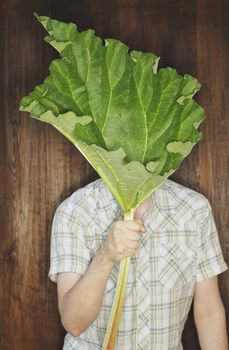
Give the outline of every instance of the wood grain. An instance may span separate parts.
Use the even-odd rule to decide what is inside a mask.
[[[0,59],[1,81],[0,87],[1,105],[0,132],[0,172],[1,180],[0,197],[1,201],[0,220],[1,233],[0,296],[0,350],[7,350],[57,350],[62,348],[65,331],[61,325],[57,309],[56,285],[48,279],[51,220],[57,205],[75,190],[99,177],[76,148],[50,125],[41,123],[18,111],[20,99],[41,83],[48,74],[48,67],[51,61],[58,56],[54,49],[42,40],[46,32],[33,16],[33,12],[68,22],[76,23],[80,31],[89,28],[94,28],[97,35],[106,38],[117,38],[124,42],[132,49],[152,52],[161,57],[159,67],[170,66],[176,68],[180,74],[188,73],[197,77],[203,86],[194,99],[204,107],[207,119],[199,127],[205,136],[183,162],[180,168],[171,178],[204,194],[211,203],[225,259],[229,263],[228,213],[229,185],[228,181],[229,161],[229,69],[228,65],[229,47],[229,2],[225,0],[212,1],[208,0],[189,1],[173,0],[136,0],[52,1],[6,0],[0,4]],[[191,308],[182,338],[185,350],[198,350],[199,346]],[[228,319],[229,313],[229,277],[227,272],[219,276],[220,289]]]

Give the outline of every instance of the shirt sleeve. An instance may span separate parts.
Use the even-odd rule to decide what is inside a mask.
[[[87,228],[83,224],[79,215],[75,211],[74,207],[65,204],[66,200],[59,205],[59,206],[56,210],[53,218],[51,230],[50,259],[50,267],[48,276],[53,282],[57,282],[57,274],[61,272],[71,272],[78,273],[82,275],[86,272],[91,260],[90,251],[85,242],[85,237]]]
[[[196,278],[196,282],[199,282],[205,279],[209,278],[213,276],[221,273],[227,270],[228,266],[225,261],[223,256],[218,234],[211,208],[209,201],[207,199],[207,206],[204,219],[198,222],[199,244],[198,255],[197,253],[198,258],[197,273]]]

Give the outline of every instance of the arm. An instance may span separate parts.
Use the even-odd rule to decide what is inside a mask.
[[[62,273],[58,274],[57,287],[58,285],[58,305],[62,324],[67,331],[76,337],[87,328],[96,318],[99,312],[106,284],[113,267],[114,262],[108,260],[105,255],[102,248],[93,258],[86,273],[82,276],[74,273]]]
[[[194,318],[197,330],[199,340],[200,344],[202,350],[228,350],[228,342],[226,326],[226,322],[225,311],[221,298],[219,291],[218,284],[217,275],[197,283],[194,296]]]
[[[147,230],[142,226],[135,222],[127,221],[117,221],[107,238],[103,243],[97,253],[93,258],[87,270],[83,276],[73,273],[59,273],[57,282],[58,288],[58,304],[61,317],[61,321],[65,329],[74,336],[78,336],[89,327],[89,326],[97,317],[100,310],[106,284],[115,262],[127,256],[135,255],[139,245],[140,235],[139,228],[143,234]]]

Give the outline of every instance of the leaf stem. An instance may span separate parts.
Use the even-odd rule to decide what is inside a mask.
[[[103,344],[102,350],[113,350],[115,347],[115,343],[119,325],[121,318],[123,305],[125,301],[125,295],[129,269],[130,263],[130,256],[129,256],[121,260],[120,265],[118,279],[113,303],[110,317]],[[130,211],[124,213],[124,220],[133,220],[134,212],[135,208],[131,208]]]

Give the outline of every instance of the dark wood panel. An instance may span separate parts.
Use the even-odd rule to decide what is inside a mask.
[[[120,39],[132,49],[153,52],[161,57],[159,67],[171,66],[177,69],[180,74],[188,73],[198,77],[203,87],[195,98],[206,110],[206,119],[200,128],[204,134],[204,138],[182,164],[180,168],[171,178],[206,195],[211,202],[225,258],[229,261],[228,218],[228,207],[229,121],[228,115],[229,103],[229,70],[228,66],[229,42],[229,4],[227,0],[170,1],[164,0],[74,1],[67,0],[53,1],[6,0],[0,4],[0,68],[1,72],[0,165],[1,184],[0,191],[1,206],[0,215],[1,238],[0,291],[1,307],[0,350],[26,350],[61,349],[65,332],[61,325],[57,309],[56,285],[48,280],[51,219],[55,209],[60,202],[76,189],[99,177],[74,146],[49,125],[41,123],[18,111],[18,105],[21,98],[44,80],[48,73],[48,67],[53,58],[58,57],[54,49],[43,41],[45,31],[33,16],[34,11],[41,15],[47,15],[60,20],[76,23],[80,31],[89,28],[94,28],[99,36],[106,38],[110,37]],[[183,341],[185,350],[197,350],[199,346],[191,308],[184,330]],[[220,288],[228,318],[229,314],[229,303],[228,298],[229,280],[228,273],[219,275]]]

